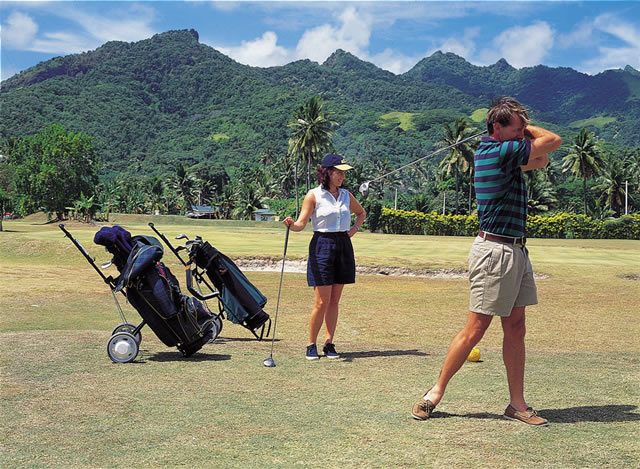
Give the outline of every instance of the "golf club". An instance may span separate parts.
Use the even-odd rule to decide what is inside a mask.
[[[273,351],[276,332],[279,306],[280,297],[283,278],[284,268],[286,256],[290,226],[287,226],[286,231],[284,250],[282,264],[280,281],[277,300],[276,310],[275,314],[273,335],[272,337],[271,352],[269,357],[265,359],[263,363],[265,367],[275,367],[276,365],[273,359]]]
[[[366,199],[369,194],[369,187],[372,182],[382,179],[407,167],[417,163],[425,159],[433,156],[440,152],[454,147],[475,138],[487,133],[487,130],[482,132],[478,133],[446,147],[441,148],[427,155],[402,166],[385,174],[368,181],[366,181],[360,185],[359,190],[360,194]]]

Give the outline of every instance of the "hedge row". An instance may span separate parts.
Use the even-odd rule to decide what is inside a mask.
[[[610,239],[629,239],[640,240],[640,214],[626,215],[619,218],[602,221],[584,215],[565,213],[559,213],[552,216],[529,216],[527,224],[527,236],[533,238],[552,238],[571,239],[575,238]],[[479,229],[479,225],[477,215],[441,215],[434,212],[426,213],[382,208],[378,227],[385,233],[398,234],[413,234],[459,236],[475,236]]]

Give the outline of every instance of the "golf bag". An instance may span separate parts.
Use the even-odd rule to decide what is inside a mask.
[[[163,254],[163,248],[159,241],[149,236],[131,236],[129,232],[119,226],[101,228],[94,237],[94,242],[105,247],[113,256],[112,260],[120,274],[112,283],[114,292],[123,292],[129,302],[138,312],[145,322],[165,345],[171,347],[176,346],[186,358],[198,351],[203,345],[217,337],[222,326],[221,320],[196,299],[182,294],[177,279],[161,261]]]
[[[271,321],[269,316],[263,309],[267,302],[267,298],[251,283],[233,261],[208,243],[202,241],[193,243],[188,246],[190,259],[196,266],[204,271],[215,286],[219,293],[219,305],[220,311],[226,313],[228,317],[233,323],[242,325],[248,329],[259,339],[263,338],[265,326],[268,322],[267,336],[269,334]],[[260,336],[256,333],[260,330]]]

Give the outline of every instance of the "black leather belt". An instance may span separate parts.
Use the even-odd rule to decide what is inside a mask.
[[[504,236],[488,233],[482,231],[478,231],[478,236],[490,241],[498,242],[508,244],[513,244],[526,245],[526,237],[517,238]]]

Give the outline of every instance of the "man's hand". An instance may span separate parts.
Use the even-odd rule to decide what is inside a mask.
[[[562,139],[557,134],[537,126],[529,125],[524,130],[525,138],[531,141],[531,151],[527,165],[521,166],[522,171],[527,171],[546,167],[549,163],[548,154],[558,149],[562,143]]]

